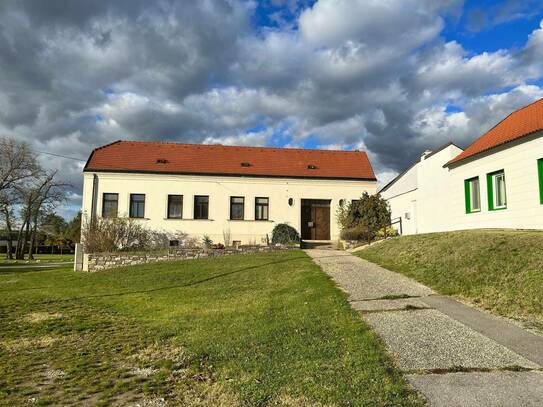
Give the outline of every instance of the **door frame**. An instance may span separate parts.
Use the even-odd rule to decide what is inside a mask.
[[[321,240],[331,240],[331,222],[332,218],[331,214],[332,200],[330,199],[307,199],[303,198],[305,199],[301,199],[300,208],[300,232],[301,240],[318,240],[316,239],[308,238],[304,238],[304,232],[308,231],[304,225],[304,208],[310,207],[312,209],[315,207],[324,207],[328,209],[329,220],[328,222],[327,239],[318,239]],[[313,211],[311,211],[310,217],[313,218]]]

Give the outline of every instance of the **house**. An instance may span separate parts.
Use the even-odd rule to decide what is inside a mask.
[[[543,229],[543,99],[515,111],[479,138],[464,150],[450,144],[433,152],[423,154],[420,160],[386,186],[380,192],[390,205],[393,218],[401,218],[403,233],[408,234],[483,228]]]
[[[434,232],[448,230],[449,222],[449,210],[447,206],[442,204],[436,205],[440,198],[448,195],[449,181],[449,170],[442,166],[463,151],[453,143],[449,143],[433,151],[425,151],[419,160],[394,179],[380,190],[381,196],[389,202],[393,223],[399,231],[401,223],[401,233],[405,235]]]
[[[376,177],[365,152],[228,146],[218,145],[198,145],[152,142],[119,141],[94,149],[85,167],[82,210],[85,217],[109,217],[126,216],[136,219],[149,228],[174,235],[178,230],[198,239],[207,234],[214,242],[223,242],[225,235],[229,235],[232,242],[260,244],[266,241],[277,223],[288,223],[299,231],[304,240],[333,240],[339,238],[340,229],[335,218],[336,209],[342,202],[358,199],[363,192],[376,193]]]

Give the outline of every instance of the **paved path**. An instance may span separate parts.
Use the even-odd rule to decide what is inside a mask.
[[[36,268],[48,268],[60,266],[69,264],[73,264],[73,261],[69,261],[67,262],[43,263],[31,263],[21,264],[15,263],[12,265],[4,265],[0,266],[0,270],[5,269],[15,269]]]
[[[400,274],[395,273],[343,251],[325,250],[306,250],[307,254],[349,295],[349,300],[354,309],[359,310],[363,319],[380,335],[399,367],[404,371],[409,382],[427,398],[431,406],[443,407],[500,406],[543,406],[543,337],[524,330],[501,318],[492,316],[460,303],[450,297],[437,295],[433,290]]]

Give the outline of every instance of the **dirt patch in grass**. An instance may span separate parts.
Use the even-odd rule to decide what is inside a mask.
[[[34,313],[27,314],[24,319],[29,322],[32,323],[37,323],[48,320],[62,318],[63,315],[60,313],[38,312],[32,312]]]
[[[130,320],[87,304],[62,306],[62,311],[44,310],[27,313],[24,306],[13,306],[3,318],[5,328],[0,334],[0,370],[3,374],[0,378],[0,406],[31,405],[118,405],[164,406],[177,405],[174,401],[180,394],[194,405],[215,405],[211,404],[198,404],[193,401],[215,399],[225,397],[213,384],[211,368],[194,361],[194,357],[184,348],[167,341],[152,340],[148,332]]]
[[[50,347],[63,338],[56,336],[51,336],[47,335],[42,337],[32,338],[26,338],[8,339],[0,341],[0,347],[4,348],[8,352],[12,353],[19,352],[30,349],[43,348]]]

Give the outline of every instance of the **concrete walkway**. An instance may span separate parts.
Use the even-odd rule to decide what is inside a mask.
[[[409,382],[428,399],[430,405],[438,407],[460,406],[464,407],[479,406],[543,406],[543,337],[524,330],[502,318],[492,316],[460,303],[450,297],[437,295],[433,290],[406,277],[373,264],[343,251],[325,250],[307,250],[306,252],[348,295],[353,308],[360,311],[363,319],[380,335],[399,367],[404,371]]]
[[[12,265],[2,265],[0,266],[0,270],[5,269],[12,269],[45,268],[50,268],[69,264],[73,264],[73,261],[69,261],[67,262],[62,262],[40,263],[31,263],[19,264],[15,263]]]

